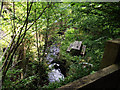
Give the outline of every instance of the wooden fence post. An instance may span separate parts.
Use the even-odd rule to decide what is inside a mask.
[[[120,62],[120,38],[115,40],[110,40],[106,42],[106,44],[103,58],[100,65],[100,69],[104,68],[115,63],[116,63]]]

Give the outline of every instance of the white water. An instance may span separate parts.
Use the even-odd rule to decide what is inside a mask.
[[[62,81],[64,79],[64,75],[62,74],[60,69],[57,69],[53,68],[55,64],[56,65],[59,66],[59,64],[55,63],[51,64],[51,63],[57,56],[60,50],[58,49],[60,48],[55,45],[51,45],[50,49],[50,53],[48,54],[46,58],[48,62],[49,65],[50,63],[49,68],[52,69],[48,74],[49,79],[49,83],[50,81],[51,83],[57,81],[59,82],[61,78]]]
[[[59,82],[61,78],[63,80],[64,79],[64,75],[61,73],[60,69],[52,69],[51,73],[50,71],[48,75],[49,77],[49,81],[52,82],[58,81]]]

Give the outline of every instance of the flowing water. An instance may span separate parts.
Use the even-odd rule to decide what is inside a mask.
[[[53,82],[58,81],[59,82],[61,78],[63,80],[64,79],[64,75],[62,74],[60,69],[59,68],[60,64],[56,63],[53,63],[51,62],[55,60],[55,57],[56,59],[60,51],[59,46],[58,48],[56,43],[55,45],[51,45],[50,47],[50,51],[47,55],[46,58],[48,62],[49,66],[49,68],[52,70],[48,73],[49,81],[49,82]],[[55,67],[56,67],[56,68],[55,69]]]

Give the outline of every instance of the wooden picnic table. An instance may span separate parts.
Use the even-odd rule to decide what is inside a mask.
[[[69,47],[67,48],[67,52],[71,52],[73,50],[80,51],[80,54],[78,51],[79,55],[85,55],[86,45],[82,45],[82,41],[76,41],[72,43],[71,43]]]

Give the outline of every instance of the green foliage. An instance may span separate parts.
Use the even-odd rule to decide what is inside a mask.
[[[7,72],[7,76],[5,81],[2,87],[3,90],[5,89],[9,89],[7,88],[12,89],[37,89],[42,88],[40,87],[44,85],[45,82],[47,85],[48,81],[47,70],[46,70],[47,68],[48,67],[42,64],[40,66],[38,63],[34,61],[34,62],[28,64],[28,68],[26,72],[26,77],[23,79],[21,79],[21,77],[22,69],[19,69],[15,68],[17,69],[12,69]]]
[[[27,31],[23,41],[25,43],[26,57],[25,59],[28,61],[26,65],[27,69],[25,70],[26,75],[22,80],[21,77],[22,69],[21,69],[16,66],[14,68],[10,68],[7,73],[5,81],[3,85],[3,89],[45,89],[43,88],[50,89],[48,88],[54,89],[87,75],[95,72],[100,69],[99,68],[100,62],[103,56],[104,49],[105,43],[108,39],[109,40],[117,38],[120,38],[120,26],[119,28],[120,22],[120,2],[116,3],[117,2],[111,3],[78,3],[73,2],[69,3],[55,3],[50,6],[52,7],[47,8],[40,18],[36,21],[36,25],[34,25]],[[27,11],[26,2],[20,3],[22,2],[15,2],[15,14],[11,11],[6,12],[8,13],[2,12],[3,17],[5,18],[2,18],[2,30],[5,34],[10,33],[2,39],[0,39],[0,47],[2,52],[2,48],[7,46],[11,39],[11,37],[10,37],[13,33],[13,26],[15,22],[15,29],[17,33],[17,39],[18,37],[18,33],[23,25],[23,24],[26,19],[27,15]],[[51,44],[47,46],[58,43],[60,47],[59,61],[63,62],[66,61],[66,64],[63,66],[66,68],[66,72],[67,78],[66,76],[64,80],[60,80],[60,82],[50,83],[48,81],[48,75],[49,69],[47,64],[42,62],[42,60],[46,57],[44,56],[43,56],[45,52],[45,43],[49,44],[49,41]],[[41,13],[44,8],[48,5],[48,2],[35,2],[37,3],[33,3],[33,5],[31,9],[30,15],[28,18],[28,26],[26,27],[29,27]],[[75,41],[82,41],[82,44],[86,45],[86,53],[84,57],[80,56],[75,56],[70,53],[66,52],[67,49],[70,44],[74,42]],[[38,53],[37,49],[39,48],[40,57],[40,61],[39,63]],[[64,32],[64,35],[60,35],[56,34],[59,32]],[[36,44],[37,42],[36,38],[38,35],[38,48]],[[83,64],[80,64],[83,63],[88,63],[86,67],[85,68]],[[7,8],[13,8],[12,4]],[[25,31],[25,28],[23,28],[23,31]],[[15,58],[13,58],[13,61],[15,61]],[[88,65],[92,63],[92,66]],[[36,16],[35,13],[35,8],[36,10]],[[4,61],[5,56],[2,60]],[[3,11],[6,9],[4,7]],[[34,28],[37,26],[37,29]],[[46,52],[49,53],[49,50]],[[15,15],[15,18],[13,18],[14,16]]]

